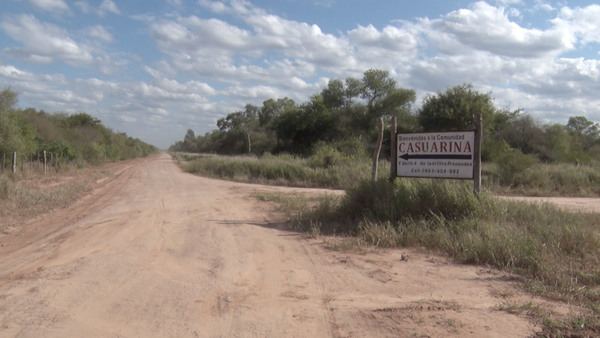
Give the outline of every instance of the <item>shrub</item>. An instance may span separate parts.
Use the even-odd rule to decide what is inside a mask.
[[[389,221],[396,222],[434,217],[440,217],[453,220],[467,217],[480,212],[481,206],[476,196],[469,185],[461,182],[451,182],[444,180],[436,180],[420,179],[416,180],[398,179],[395,184],[391,184],[385,180],[379,180],[374,184],[368,181],[362,182],[357,188],[348,190],[343,202],[343,214],[354,220],[366,219],[377,222]]]
[[[576,166],[564,163],[553,165],[535,165],[514,176],[513,180],[513,184],[517,186],[522,186],[534,191],[541,195],[596,195],[600,193],[600,172],[592,167],[586,166]]]
[[[70,161],[74,160],[76,156],[76,153],[74,149],[68,145],[62,142],[52,142],[43,147],[45,150],[58,155],[61,160]]]
[[[307,161],[308,166],[312,168],[329,168],[333,166],[343,165],[344,162],[348,162],[340,152],[331,146],[326,144],[322,144],[317,147],[315,152]]]
[[[504,152],[495,159],[497,166],[498,173],[501,184],[510,185],[514,183],[514,178],[525,170],[538,162],[537,156],[524,154],[520,150],[512,149],[512,150]]]
[[[104,162],[106,158],[105,150],[103,146],[95,142],[92,142],[85,145],[82,151],[82,158],[88,163],[94,165],[98,165]]]

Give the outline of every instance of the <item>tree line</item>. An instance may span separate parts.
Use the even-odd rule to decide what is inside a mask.
[[[44,151],[50,152],[59,158],[61,162],[75,162],[79,163],[100,164],[106,161],[115,161],[137,157],[144,156],[157,151],[155,147],[145,143],[138,139],[129,137],[124,133],[115,132],[103,125],[100,120],[86,113],[80,113],[69,115],[62,113],[49,114],[43,111],[32,108],[21,109],[15,108],[18,100],[18,94],[7,88],[0,91],[0,154],[11,154],[15,151],[20,160],[26,159],[30,156]]]
[[[333,147],[342,153],[353,155],[370,150],[377,136],[375,125],[377,118],[382,117],[388,121],[392,116],[398,118],[398,132],[474,130],[474,115],[481,112],[484,123],[484,141],[482,156],[485,162],[508,156],[517,157],[521,156],[544,162],[567,162],[588,163],[600,157],[600,126],[583,116],[571,116],[566,125],[541,123],[519,109],[513,110],[496,108],[490,93],[479,93],[469,84],[458,85],[424,98],[420,108],[412,109],[416,99],[415,90],[399,87],[388,71],[376,69],[366,70],[361,78],[332,79],[322,91],[311,96],[309,100],[299,104],[288,98],[268,99],[260,107],[248,103],[243,110],[230,113],[217,121],[217,128],[203,135],[196,136],[193,130],[188,129],[184,139],[172,145],[169,150],[176,151],[227,154],[241,154],[288,153],[301,156],[309,156],[323,144]],[[389,130],[387,144],[389,148]]]

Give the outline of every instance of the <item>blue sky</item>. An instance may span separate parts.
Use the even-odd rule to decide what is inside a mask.
[[[414,89],[418,94],[417,109],[424,97],[455,85],[470,83],[479,91],[493,94],[497,108],[521,109],[541,121],[565,124],[570,116],[581,115],[600,123],[600,6],[592,1],[497,0],[480,1],[320,0],[272,0],[258,1],[236,0],[79,0],[3,0],[0,16],[0,88],[10,88],[19,94],[19,108],[32,107],[50,112],[86,112],[99,118],[109,127],[163,148],[183,138],[188,128],[200,135],[216,128],[216,120],[251,103],[260,107],[265,99],[290,97],[300,104],[322,90],[330,79],[359,77],[370,68],[387,69],[401,87]]]

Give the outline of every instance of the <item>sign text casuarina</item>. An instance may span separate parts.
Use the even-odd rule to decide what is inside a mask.
[[[474,145],[475,131],[458,131],[452,132],[410,133],[397,135],[397,175],[401,177],[419,177],[442,178],[473,179]]]

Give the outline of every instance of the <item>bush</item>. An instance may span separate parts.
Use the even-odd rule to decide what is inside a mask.
[[[513,185],[527,187],[529,190],[534,191],[539,195],[549,196],[554,195],[568,196],[577,195],[581,196],[586,195],[597,196],[600,192],[600,172],[592,167],[586,166],[576,166],[569,164],[559,164],[555,165],[535,165],[514,176],[513,181]]]
[[[71,161],[75,159],[76,153],[74,149],[68,145],[64,143],[60,142],[52,142],[43,147],[45,150],[58,155],[60,160]]]
[[[385,180],[379,180],[375,183],[368,181],[363,181],[358,187],[348,190],[342,201],[340,206],[336,213],[336,217],[345,225],[343,229],[337,229],[350,233],[357,233],[360,221],[379,222],[391,222],[397,225],[421,219],[427,220],[437,218],[452,220],[460,220],[482,212],[482,203],[472,191],[472,186],[463,182],[451,182],[444,180],[419,179],[415,180],[400,179],[391,184]],[[488,198],[486,196],[479,197],[484,201]]]
[[[350,138],[335,142],[331,145],[342,154],[349,157],[356,159],[363,157],[367,154],[366,148],[364,142],[363,142],[357,138]]]
[[[106,158],[105,150],[103,146],[95,142],[90,142],[92,143],[86,144],[82,152],[82,158],[88,163],[94,165],[98,165],[104,162]]]
[[[500,183],[504,185],[510,185],[514,184],[514,178],[525,170],[538,162],[537,156],[533,155],[524,154],[519,150],[514,149],[502,153],[494,160],[497,166]]]
[[[307,161],[308,166],[312,168],[329,168],[333,166],[341,165],[345,162],[348,162],[340,152],[331,146],[326,144],[320,144],[315,152]]]

